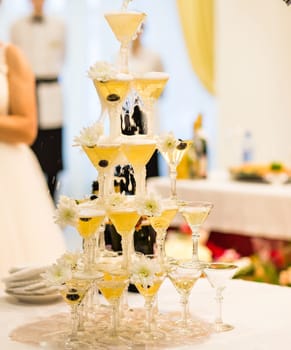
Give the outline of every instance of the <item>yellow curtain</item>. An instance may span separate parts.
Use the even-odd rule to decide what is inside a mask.
[[[177,5],[183,32],[187,49],[189,54],[193,69],[206,89],[212,94],[214,94],[214,16],[214,0],[177,0]]]

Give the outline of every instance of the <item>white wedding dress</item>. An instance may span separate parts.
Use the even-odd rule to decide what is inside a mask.
[[[54,222],[54,205],[49,194],[45,179],[39,164],[34,154],[28,146],[24,144],[8,144],[0,141],[0,159],[1,163],[0,172],[0,279],[7,275],[10,268],[17,266],[38,265],[51,263],[63,253],[65,252],[65,243],[63,234],[58,226]],[[0,116],[7,115],[8,105],[8,99],[7,66],[5,60],[5,45],[0,43]]]

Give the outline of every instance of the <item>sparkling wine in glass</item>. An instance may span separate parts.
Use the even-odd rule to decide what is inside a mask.
[[[73,278],[67,281],[60,289],[60,293],[62,296],[64,301],[70,306],[71,310],[71,330],[67,337],[63,348],[66,350],[80,349],[85,347],[89,347],[88,341],[82,337],[82,339],[78,333],[80,322],[79,315],[80,317],[79,309],[82,302],[90,286],[90,280],[81,278]]]
[[[111,344],[119,344],[125,339],[119,334],[118,325],[120,320],[119,315],[119,307],[121,298],[129,282],[129,278],[128,271],[121,268],[116,268],[116,265],[113,264],[111,267],[107,266],[108,270],[104,271],[104,277],[100,279],[97,282],[98,287],[105,299],[107,300],[111,307],[111,326],[109,332],[102,340]]]
[[[204,267],[204,272],[210,284],[215,290],[216,295],[215,298],[217,305],[217,314],[214,325],[215,332],[222,332],[232,330],[234,327],[231,325],[224,323],[222,319],[222,304],[223,298],[222,293],[230,279],[234,276],[238,268],[235,264],[229,263],[217,262],[207,264],[205,268]]]
[[[151,255],[135,254],[137,255],[133,258],[131,270],[131,281],[136,287],[139,292],[143,297],[145,301],[144,308],[145,306],[146,316],[145,323],[137,334],[138,339],[145,343],[150,342],[154,342],[159,339],[164,337],[166,335],[161,331],[155,329],[154,325],[153,308],[156,298],[159,289],[165,278],[166,274],[164,269],[156,255]]]
[[[133,11],[128,11],[126,7],[128,6],[123,6],[122,10],[118,12],[111,12],[104,15],[110,27],[116,38],[120,43],[120,50],[119,54],[120,66],[120,71],[123,73],[128,73],[128,66],[129,46],[135,35],[147,15],[144,13]]]
[[[147,137],[144,137],[141,135],[136,136],[131,136],[127,138],[125,142],[122,142],[121,149],[127,160],[132,166],[134,170],[134,176],[136,183],[136,196],[144,196],[146,193],[146,165],[152,156],[156,148],[156,141]]]
[[[183,216],[186,221],[190,227],[192,232],[192,241],[193,245],[192,254],[192,260],[195,262],[199,262],[198,249],[200,234],[200,226],[204,223],[210,212],[213,207],[213,203],[202,201],[179,201],[179,211]]]
[[[161,214],[158,216],[153,216],[149,217],[150,223],[156,233],[156,237],[157,255],[163,265],[166,263],[165,242],[167,230],[178,211],[178,205],[176,201],[171,199],[162,199],[161,202]]]
[[[173,199],[177,199],[176,181],[177,177],[177,167],[181,161],[184,155],[194,141],[190,140],[177,140],[172,136],[168,137],[170,138],[162,139],[158,140],[158,149],[167,163],[169,168],[170,181],[171,185],[171,196]]]
[[[186,333],[193,332],[198,329],[198,322],[193,320],[189,319],[188,313],[189,301],[189,297],[194,286],[197,281],[201,275],[202,271],[202,265],[198,263],[188,262],[182,261],[178,261],[174,264],[173,262],[171,265],[168,272],[168,276],[177,291],[180,295],[180,302],[182,309],[181,319],[176,322],[179,328],[179,332]]]
[[[108,209],[108,215],[117,232],[121,237],[121,242],[123,254],[123,266],[126,270],[129,268],[130,256],[133,249],[133,237],[136,225],[140,219],[140,215],[134,203],[130,198],[126,198],[125,202],[119,205],[115,206],[110,206]]]
[[[103,199],[105,195],[107,195],[110,190],[110,181],[112,180],[114,164],[118,157],[120,149],[120,144],[116,143],[105,142],[91,147],[87,146],[82,146],[86,154],[98,172],[99,193],[98,195],[100,199]]]
[[[129,75],[123,75],[117,74],[115,78],[112,78],[105,80],[94,79],[93,82],[101,103],[102,109],[104,111],[108,111],[110,122],[109,131],[111,139],[114,139],[121,135],[120,118],[120,111],[125,100],[129,92],[131,87],[132,77]],[[105,112],[101,116],[101,123],[104,119]]]
[[[89,200],[81,203],[78,206],[78,220],[76,226],[78,232],[83,239],[83,250],[85,262],[86,270],[89,272],[93,267],[95,263],[97,244],[96,239],[96,235],[98,241],[98,233],[100,228],[104,221],[106,215],[106,211],[102,208],[98,208],[97,203]]]
[[[153,136],[153,129],[154,119],[153,121],[154,114],[154,110],[155,104],[164,90],[165,86],[169,79],[169,75],[164,72],[148,72],[143,74],[135,76],[133,82],[133,87],[136,92],[141,99],[142,103],[142,109],[146,115],[146,121],[147,119],[146,128],[146,135]]]

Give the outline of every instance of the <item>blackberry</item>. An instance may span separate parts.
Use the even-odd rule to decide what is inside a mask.
[[[75,301],[79,299],[80,297],[78,293],[77,295],[77,289],[73,288],[70,288],[67,295],[66,296],[67,299],[71,301]]]
[[[107,100],[111,102],[115,102],[120,100],[120,96],[119,96],[116,94],[111,94],[107,96]]]
[[[182,141],[177,145],[177,149],[179,150],[183,150],[187,147],[187,143]]]
[[[94,194],[90,196],[90,200],[94,200],[98,198],[95,194]]]
[[[69,294],[69,292],[66,296],[67,299],[71,301],[76,301],[81,297],[77,294]]]
[[[108,164],[109,164],[107,160],[100,160],[98,164],[99,166],[104,168],[108,166]]]

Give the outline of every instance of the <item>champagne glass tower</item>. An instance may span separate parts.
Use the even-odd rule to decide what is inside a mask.
[[[106,13],[104,16],[116,38],[120,43],[120,63],[118,67],[105,62],[98,62],[89,68],[88,75],[92,80],[102,107],[102,112],[97,122],[91,127],[85,128],[76,140],[81,149],[98,172],[98,181],[99,189],[97,198],[90,196],[90,205],[82,200],[64,198],[62,207],[58,206],[58,223],[73,225],[84,239],[84,260],[92,273],[86,275],[88,280],[64,286],[63,297],[70,305],[74,303],[74,309],[78,307],[77,297],[80,302],[89,304],[88,300],[94,300],[90,291],[95,283],[112,308],[112,325],[108,339],[109,344],[119,345],[120,336],[124,329],[119,323],[118,313],[120,298],[130,282],[134,284],[144,299],[146,321],[138,331],[138,340],[145,344],[154,342],[158,339],[168,340],[165,332],[159,330],[159,322],[153,328],[153,307],[158,291],[166,276],[167,261],[164,249],[164,243],[168,227],[179,210],[193,230],[193,260],[196,264],[198,258],[197,245],[200,225],[204,222],[212,207],[200,203],[198,207],[177,200],[176,185],[176,168],[191,143],[172,137],[164,137],[154,135],[153,124],[153,111],[154,105],[163,92],[169,78],[168,74],[160,72],[151,72],[133,76],[129,71],[128,62],[129,46],[146,16],[144,12],[128,11],[127,6],[131,0],[124,0],[120,11]],[[146,178],[146,165],[157,148],[169,164],[172,195],[168,200],[159,200],[157,207],[152,199],[147,202],[147,213],[141,204],[147,197]],[[113,273],[111,265],[110,272],[102,270],[102,261],[118,256],[116,252],[110,252],[99,242],[104,232],[105,223],[112,224],[121,238],[122,253],[121,264],[121,273]],[[142,135],[121,135],[121,120],[123,104],[128,101],[127,111],[132,111],[137,99],[141,101],[145,116],[146,132]],[[134,254],[134,233],[141,224],[142,220],[147,221],[157,232],[158,255]],[[178,291],[183,297],[183,328],[190,323],[187,317],[187,302],[191,289],[201,273],[199,263],[193,268],[186,268],[186,280],[184,284],[184,273],[171,274],[172,280]],[[127,177],[123,177],[123,193],[115,193],[113,169],[118,165],[130,165],[134,168],[134,176],[135,194],[125,190]],[[106,110],[109,115],[109,134],[104,133],[104,120]],[[95,334],[92,338],[95,343],[101,341]],[[97,327],[102,330],[95,320],[94,333]],[[128,99],[131,91],[136,98]],[[83,268],[83,260],[77,263]],[[99,244],[94,240],[96,234]],[[160,206],[161,210],[154,209]],[[84,298],[89,290],[88,297]],[[132,314],[138,316],[138,312]],[[93,241],[95,246],[90,245]]]

